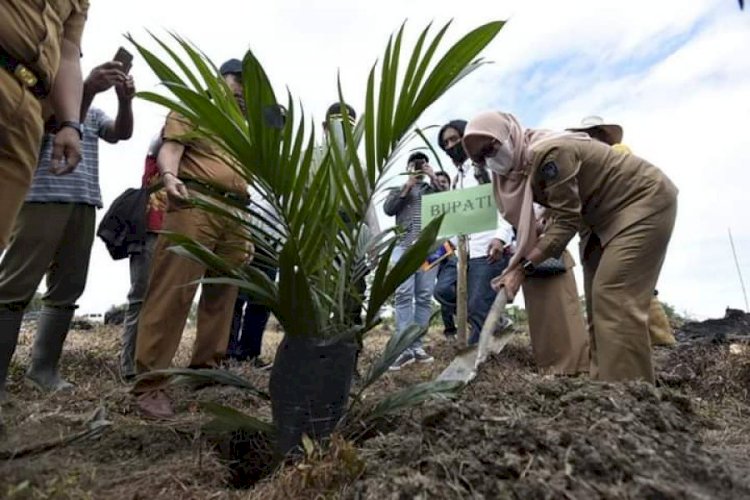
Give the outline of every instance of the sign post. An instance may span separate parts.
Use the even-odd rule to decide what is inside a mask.
[[[468,308],[468,285],[467,280],[468,262],[467,239],[465,235],[459,235],[458,242],[457,290],[457,307],[456,309],[457,333],[459,345],[463,346],[467,344],[468,336],[467,332]]]

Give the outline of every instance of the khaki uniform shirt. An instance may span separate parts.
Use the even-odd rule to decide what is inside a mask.
[[[225,155],[216,145],[206,138],[192,136],[196,129],[188,120],[172,111],[168,116],[163,133],[164,140],[176,141],[184,145],[185,149],[180,162],[179,169],[179,177],[190,178],[221,187],[232,193],[247,196],[248,184],[231,166]]]
[[[52,85],[60,63],[61,46],[64,38],[80,48],[82,35],[89,6],[89,0],[3,0],[0,5],[0,46],[17,60],[26,65],[48,86]]]
[[[668,177],[652,164],[634,155],[621,153],[604,144],[593,140],[587,141],[564,139],[556,139],[544,143],[532,152],[532,188],[535,201],[553,211],[552,222],[537,245],[542,251],[545,258],[559,255],[578,230],[589,230],[598,236],[603,246],[621,231],[643,219],[664,209],[675,201],[678,190]]]

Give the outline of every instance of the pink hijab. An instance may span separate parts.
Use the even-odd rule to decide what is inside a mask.
[[[467,125],[463,136],[464,148],[468,152],[466,138],[473,136],[490,137],[504,143],[509,143],[513,152],[512,168],[505,176],[492,172],[492,181],[496,203],[503,217],[515,227],[517,232],[517,249],[507,268],[511,269],[535,247],[538,238],[533,203],[533,196],[531,184],[531,163],[533,156],[532,150],[546,141],[561,138],[568,138],[582,140],[591,140],[586,133],[559,132],[548,130],[524,129],[515,117],[508,113],[494,111],[481,113],[473,118]]]

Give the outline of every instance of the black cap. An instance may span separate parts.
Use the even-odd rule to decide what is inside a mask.
[[[334,116],[339,116],[343,115],[341,104],[340,102],[336,102],[329,107],[326,113],[326,117],[327,119]],[[350,119],[355,120],[357,116],[354,108],[347,104],[345,104],[348,116]]]
[[[408,158],[408,162],[406,163],[410,163],[416,160],[422,160],[425,162],[429,162],[429,158],[428,157],[425,153],[417,151],[417,152],[412,153]]]
[[[238,59],[230,59],[222,64],[219,71],[222,76],[230,74],[242,75],[242,62]]]

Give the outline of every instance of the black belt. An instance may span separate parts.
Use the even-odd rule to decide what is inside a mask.
[[[40,78],[26,65],[9,54],[0,46],[0,66],[6,70],[34,95],[40,99],[46,98],[49,93],[49,89],[45,82]]]
[[[250,201],[249,195],[243,195],[235,192],[225,191],[206,183],[189,178],[179,178],[186,186],[194,188],[198,191],[210,195],[218,196],[232,201],[238,203],[245,205]]]

